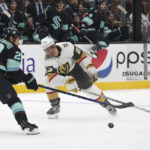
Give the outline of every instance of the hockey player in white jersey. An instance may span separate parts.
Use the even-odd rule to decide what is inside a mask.
[[[48,36],[42,39],[41,40],[41,45],[46,55],[45,59],[46,77],[47,75],[46,82],[46,86],[52,87],[53,88],[57,88],[57,86],[61,86],[66,85],[68,91],[71,91],[76,92],[80,90],[86,93],[89,97],[98,101],[103,102],[103,107],[112,115],[116,115],[117,112],[114,106],[112,106],[104,96],[103,92],[95,85],[93,84],[98,78],[96,70],[89,58],[84,51],[69,42],[65,42],[55,43],[53,39]],[[49,90],[47,90],[46,93],[50,102],[51,106],[47,113],[50,119],[51,118],[57,118],[60,111],[60,98],[57,92]]]

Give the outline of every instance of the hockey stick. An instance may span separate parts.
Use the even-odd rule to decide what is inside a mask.
[[[108,100],[118,103],[125,105],[128,107],[133,107],[140,110],[150,113],[150,110],[137,106],[132,102],[125,103],[125,102],[115,99],[105,96]],[[100,95],[97,95],[94,93],[89,92],[89,94],[92,94],[98,96]]]
[[[98,101],[97,101],[93,99],[86,97],[82,96],[67,92],[56,89],[49,87],[41,85],[38,85],[39,87],[50,90],[58,92],[64,94],[72,96],[86,100],[93,102],[99,103],[99,104],[103,105],[106,103]],[[131,104],[125,103],[120,104],[122,105],[116,105],[110,104],[113,106],[120,109],[129,107],[133,107],[129,105]]]

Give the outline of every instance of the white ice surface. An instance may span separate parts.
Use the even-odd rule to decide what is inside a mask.
[[[66,95],[60,95],[61,99],[61,111],[59,119],[55,119],[49,120],[47,117],[46,112],[50,107],[49,103],[45,94],[44,93],[40,94],[19,94],[19,96],[23,102],[25,108],[30,122],[35,123],[39,126],[40,134],[36,135],[28,136],[23,133],[21,129],[17,124],[13,117],[12,113],[7,106],[0,103],[0,150],[67,150],[150,150],[150,113],[145,112],[137,109],[131,108],[122,109],[118,110],[118,115],[115,117],[110,116],[107,111],[97,104]],[[141,90],[124,90],[104,91],[107,96],[121,100],[126,102],[131,101],[135,103],[138,106],[150,109],[150,89],[143,89]],[[115,126],[112,130],[107,126],[109,122],[113,122]]]

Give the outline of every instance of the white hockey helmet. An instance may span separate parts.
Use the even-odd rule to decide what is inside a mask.
[[[54,38],[52,38],[48,36],[42,39],[41,40],[41,45],[44,50],[53,45],[54,44],[55,44],[54,40],[52,39]]]

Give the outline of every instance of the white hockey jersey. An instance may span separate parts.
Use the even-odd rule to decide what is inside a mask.
[[[76,63],[78,63],[86,72],[86,66],[91,63],[89,57],[87,57],[86,53],[79,48],[73,45],[72,43],[68,42],[59,42],[61,43],[56,43],[56,46],[59,47],[60,51],[60,55],[57,57],[50,57],[47,59],[45,61],[46,75],[48,75],[48,79],[50,84],[52,84],[56,86],[59,86],[64,85],[65,80],[65,76],[73,69]]]

